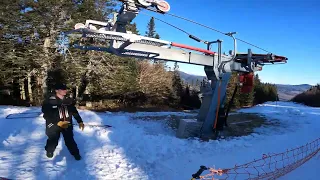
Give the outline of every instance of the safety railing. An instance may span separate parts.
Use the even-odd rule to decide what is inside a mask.
[[[216,180],[239,179],[261,180],[264,179],[275,179],[280,177],[292,171],[303,164],[316,155],[320,150],[320,137],[318,139],[299,147],[285,151],[285,152],[274,154],[263,154],[262,158],[257,160],[252,161],[248,163],[240,165],[235,165],[234,167],[226,169],[218,169],[201,166],[198,172],[192,175],[193,179],[207,179]]]

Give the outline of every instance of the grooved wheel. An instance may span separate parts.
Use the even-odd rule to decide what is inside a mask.
[[[150,2],[145,1],[147,0],[137,0],[139,4],[141,4],[143,6],[147,7],[152,5],[152,3]]]
[[[82,23],[78,23],[76,24],[75,24],[74,28],[76,29],[85,28],[85,25]]]
[[[170,6],[168,2],[164,1],[161,1],[157,2],[157,9],[161,11],[166,13],[167,12],[170,10]]]

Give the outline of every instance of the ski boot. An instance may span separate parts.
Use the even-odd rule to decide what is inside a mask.
[[[53,153],[51,152],[46,152],[46,156],[49,158],[52,158],[53,157]]]

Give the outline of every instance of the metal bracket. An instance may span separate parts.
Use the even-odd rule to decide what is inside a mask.
[[[118,49],[119,52],[120,50],[120,52],[124,50],[124,48],[125,48],[131,44],[133,43],[129,41],[125,41],[127,42],[122,43]]]
[[[221,68],[221,64],[222,60],[221,61],[222,55],[222,47],[221,43],[222,45],[222,40],[218,39],[217,41],[208,42],[207,45],[207,49],[210,50],[211,50],[211,45],[215,43],[218,43],[218,57],[217,61],[215,55],[213,58],[214,63],[213,61],[213,70],[217,79],[221,79],[222,78],[222,74],[220,68]]]
[[[211,45],[215,43],[218,43],[218,58],[217,62],[216,59],[213,60],[214,62],[213,70],[217,79],[221,79],[223,74],[226,72],[230,72],[229,71],[230,68],[225,68],[227,63],[233,63],[234,59],[235,61],[236,53],[236,48],[237,48],[235,36],[234,38],[233,34],[236,34],[236,32],[230,32],[225,34],[233,38],[234,42],[234,51],[232,56],[233,57],[226,61],[222,61],[222,40],[218,39],[217,41],[207,42],[206,41],[207,47],[208,51],[209,50],[211,49]]]

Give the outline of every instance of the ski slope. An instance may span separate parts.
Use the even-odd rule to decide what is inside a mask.
[[[112,113],[108,112],[100,113],[84,110],[79,111],[85,123],[92,124],[108,124],[114,127],[106,129],[86,127],[82,132],[78,127],[74,128],[75,138],[83,158],[81,161],[75,161],[68,151],[64,144],[62,135],[53,159],[48,159],[45,154],[44,148],[46,141],[45,130],[45,122],[41,115],[37,117],[6,119],[7,114],[41,112],[39,107],[26,108],[24,107],[0,106],[0,176],[12,179],[95,179],[122,179],[127,180],[131,179],[170,180],[176,180],[191,179],[191,175],[197,171],[200,165],[210,166],[217,168],[230,168],[237,164],[242,164],[261,157],[263,153],[281,152],[291,148],[297,147],[320,137],[320,109],[308,107],[288,102],[269,102],[255,107],[241,110],[238,112],[259,113],[268,117],[269,121],[279,121],[280,126],[272,128],[258,128],[255,133],[250,135],[226,140],[202,142],[196,139],[176,139],[174,130],[166,126],[166,119],[153,121],[132,120],[136,117],[174,115],[184,116],[188,113],[167,112],[149,113],[145,112],[133,113]],[[300,167],[280,179],[300,179],[317,180],[320,164],[320,158],[319,154]]]

